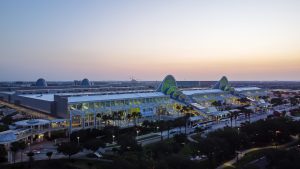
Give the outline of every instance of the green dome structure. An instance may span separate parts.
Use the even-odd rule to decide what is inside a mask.
[[[164,79],[156,91],[161,92],[165,94],[170,96],[172,98],[178,101],[186,103],[187,99],[187,98],[178,88],[177,83],[175,79],[172,75],[167,75]]]
[[[213,89],[219,89],[224,91],[233,92],[234,90],[230,85],[228,80],[226,76],[223,76],[213,87]]]

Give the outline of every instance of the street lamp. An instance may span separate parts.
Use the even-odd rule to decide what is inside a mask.
[[[80,144],[79,139],[80,141],[80,137],[77,137],[78,145]]]
[[[276,138],[274,139],[276,139],[275,146],[277,150],[278,138],[278,134],[281,132],[278,130],[275,131]]]
[[[115,135],[112,135],[113,143],[114,145],[114,141]]]
[[[140,131],[138,130],[136,132],[137,134],[137,138]]]
[[[239,161],[239,155],[242,153],[240,151],[236,151],[236,156],[237,154],[236,159],[236,163],[240,162]]]
[[[159,127],[157,126],[156,128],[158,133]]]
[[[31,146],[30,142],[28,142],[29,152],[31,152]]]

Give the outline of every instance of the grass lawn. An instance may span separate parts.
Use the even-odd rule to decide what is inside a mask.
[[[267,149],[259,150],[248,153],[236,163],[233,165],[237,168],[241,168],[247,164],[251,162],[264,156],[265,156],[266,153],[275,150],[271,148]]]

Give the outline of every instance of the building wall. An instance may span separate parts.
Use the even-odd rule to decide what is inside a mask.
[[[54,114],[58,116],[59,117],[65,118],[69,118],[68,109],[68,101],[67,97],[63,97],[56,95],[54,95],[54,99],[55,107],[53,107],[54,111]]]
[[[52,110],[52,109],[54,102],[49,101],[41,100],[25,97],[14,95],[13,94],[11,101],[11,102],[15,104],[20,105],[31,108],[47,113],[53,113]]]

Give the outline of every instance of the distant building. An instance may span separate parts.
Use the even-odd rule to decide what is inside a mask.
[[[82,80],[81,86],[70,88],[48,88],[38,89],[33,88],[29,90],[17,90],[13,92],[0,92],[0,96],[5,100],[9,98],[7,101],[54,115],[60,118],[64,118],[69,120],[72,127],[87,127],[103,125],[107,123],[123,126],[130,125],[138,112],[139,117],[154,119],[161,118],[176,118],[184,115],[184,112],[180,111],[177,107],[189,106],[194,109],[194,116],[200,116],[196,119],[205,119],[208,115],[206,111],[211,106],[213,102],[218,101],[230,103],[235,103],[239,97],[247,97],[253,100],[259,100],[259,97],[267,94],[265,90],[256,87],[234,88],[230,86],[228,80],[224,77],[216,83],[213,89],[202,89],[198,88],[186,89],[182,89],[178,87],[178,83],[173,76],[168,75],[159,86],[157,90],[150,90],[143,86],[121,87],[97,87],[91,86],[88,79]],[[191,85],[197,85],[197,83],[192,82]],[[114,124],[117,117],[118,123]],[[41,80],[39,83],[46,82]]]
[[[86,86],[84,87],[91,86],[91,82],[86,78],[81,81],[81,86]]]
[[[40,87],[47,87],[47,81],[46,83],[45,79],[41,78],[36,81],[35,86]]]

